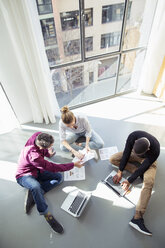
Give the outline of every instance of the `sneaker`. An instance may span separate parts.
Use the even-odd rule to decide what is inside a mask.
[[[95,150],[91,150],[91,152],[94,154],[94,158],[97,162],[99,158],[98,159],[98,155],[96,151]]]
[[[32,194],[30,190],[27,190],[25,197],[24,206],[24,210],[26,214],[29,214],[30,211],[35,204]]]
[[[138,231],[144,234],[151,236],[153,234],[145,227],[143,218],[135,219],[134,218],[129,222],[129,226],[130,225]]]
[[[61,224],[56,220],[55,219],[51,213],[49,211],[48,213],[44,215],[44,216],[46,220],[54,231],[57,233],[61,234],[65,231],[64,230]]]

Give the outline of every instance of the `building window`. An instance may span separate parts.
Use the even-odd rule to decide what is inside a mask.
[[[41,24],[42,31],[44,39],[45,45],[46,46],[53,45],[51,44],[56,44],[57,42],[56,38],[56,34],[54,20],[53,18],[48,18],[50,19],[46,19],[40,20]]]
[[[46,52],[48,59],[49,65],[50,67],[56,65],[60,59],[58,48],[53,48],[55,49],[47,49]]]
[[[80,39],[75,39],[77,40],[72,40],[65,42],[64,43],[64,48],[65,56],[69,56],[79,54],[80,52]],[[93,37],[88,37],[86,38],[85,39],[85,50],[88,51],[94,50],[93,49]]]
[[[85,48],[86,52],[88,52],[93,50],[93,37],[88,37],[86,38],[85,39]]]
[[[77,9],[76,11],[66,12],[60,13],[61,21],[62,30],[64,31],[67,30],[78,28],[79,24],[79,12]]]
[[[89,84],[94,82],[94,72],[89,72]]]
[[[85,9],[85,26],[92,26],[93,24],[93,9],[91,8],[87,9]]]
[[[72,40],[70,41],[64,42],[64,48],[65,56],[69,56],[79,54],[80,52],[80,40],[78,39],[74,40]]]
[[[120,42],[120,38],[121,34],[120,32],[111,32],[113,33],[103,34],[101,36],[101,49],[114,46],[118,46]]]
[[[77,9],[76,11],[66,12],[60,13],[61,21],[62,30],[64,31],[73,29],[78,28],[79,28],[80,24],[79,26],[79,20],[80,20],[79,16],[79,12]],[[92,8],[90,9],[85,9],[85,26],[89,26],[93,25],[93,10]]]
[[[51,13],[53,12],[52,7],[52,1],[50,0],[37,0],[37,6],[39,15]]]
[[[83,66],[79,66],[81,67],[77,67],[70,69],[65,70],[66,77],[68,82],[72,84],[72,87],[73,89],[78,88],[81,86],[83,86],[84,82],[83,84]]]
[[[105,6],[102,7],[102,23],[106,23],[110,22],[121,21],[123,17],[124,11],[124,3],[119,3],[121,4],[117,4]]]

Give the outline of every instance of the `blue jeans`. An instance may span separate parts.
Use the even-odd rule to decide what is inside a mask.
[[[82,142],[81,144],[83,145],[79,146],[75,144],[76,140],[80,137],[85,136],[86,131],[82,133],[78,133],[78,134],[73,133],[69,133],[66,138],[66,140],[69,144],[74,150],[80,150],[84,148],[86,144],[86,142]],[[92,129],[91,137],[89,143],[90,150],[91,149],[100,149],[104,146],[104,142],[100,136],[93,130]],[[69,151],[66,147],[61,144],[60,145],[61,150],[67,152]]]
[[[43,172],[38,174],[37,178],[33,177],[35,176],[27,175],[23,176],[17,179],[17,183],[26,188],[30,190],[33,196],[33,198],[36,204],[38,212],[42,215],[46,214],[48,211],[48,205],[47,205],[43,194],[49,191],[53,188],[55,187],[63,181],[62,176],[60,173],[55,173],[47,171],[45,171]]]

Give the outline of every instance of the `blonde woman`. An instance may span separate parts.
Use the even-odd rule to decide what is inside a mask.
[[[77,151],[86,148],[86,151],[99,149],[103,147],[104,143],[101,137],[93,130],[91,128],[90,124],[86,116],[75,115],[69,110],[68,106],[64,106],[61,110],[62,116],[61,114],[61,119],[59,123],[60,146],[60,147],[62,151],[70,151],[74,156],[80,158],[78,159],[83,159],[83,155],[79,152]],[[81,143],[76,142],[79,137],[83,137],[85,136],[86,141]]]

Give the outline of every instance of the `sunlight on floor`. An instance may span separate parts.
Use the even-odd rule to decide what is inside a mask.
[[[17,167],[17,164],[15,163],[10,162],[6,161],[2,161],[1,159],[0,164],[0,169],[1,173],[0,175],[0,179],[8,180],[9,181],[16,182],[15,175]]]
[[[156,98],[149,96],[143,96],[139,95],[136,93],[131,93],[129,94],[117,97],[107,100],[79,108],[73,111],[75,113],[81,113],[90,116],[115,120],[122,120],[124,121],[140,123],[149,124],[160,126],[162,126],[164,122],[165,118],[165,104]]]

